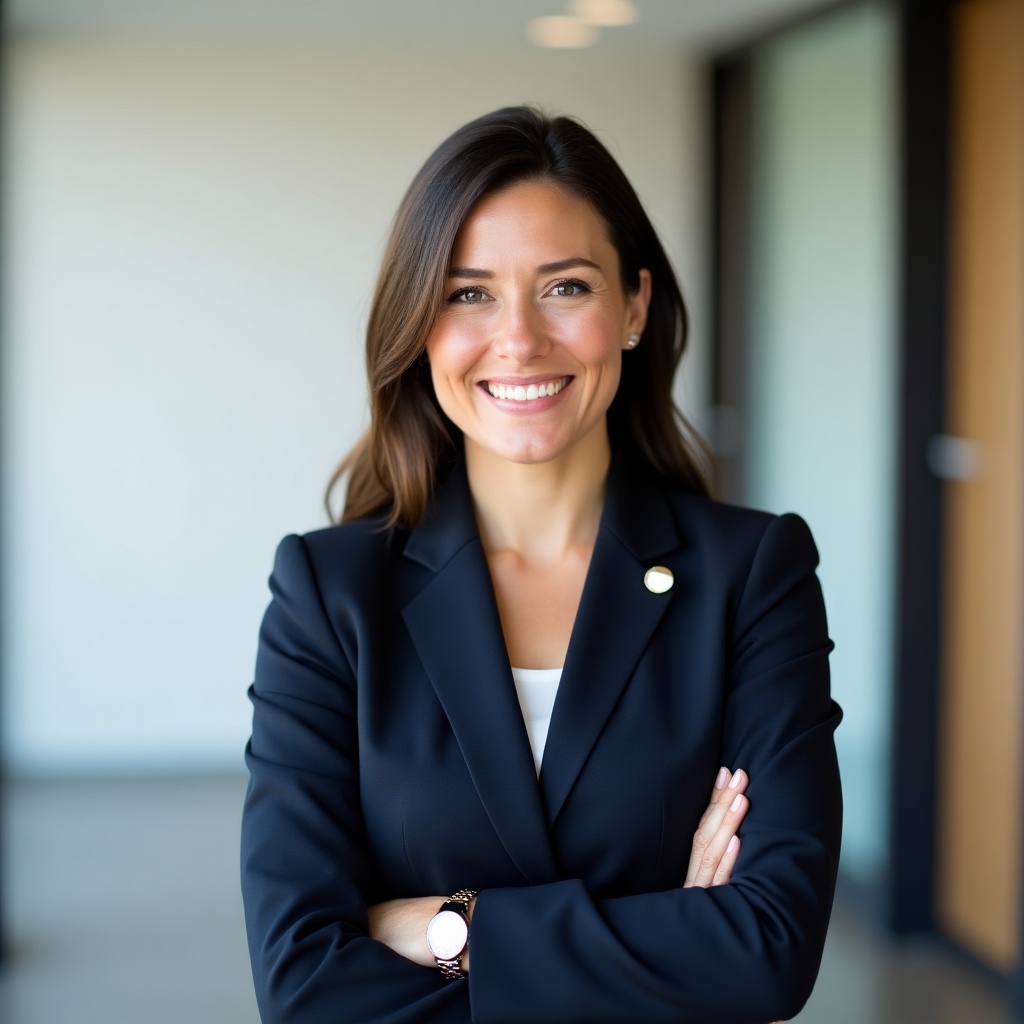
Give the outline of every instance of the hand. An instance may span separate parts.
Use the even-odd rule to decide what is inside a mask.
[[[738,857],[741,843],[737,832],[750,804],[744,793],[749,780],[745,772],[738,770],[734,773],[723,767],[716,780],[710,802],[695,832],[684,887],[696,887],[707,888],[728,883]]]
[[[426,944],[426,929],[430,921],[448,897],[441,896],[394,899],[367,907],[370,937],[383,943],[399,954],[422,966],[436,968],[436,961]],[[463,974],[469,972],[469,949],[467,948],[460,965]],[[467,918],[471,920],[475,902],[475,897],[467,906]]]

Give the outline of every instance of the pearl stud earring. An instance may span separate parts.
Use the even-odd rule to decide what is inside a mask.
[[[627,341],[627,348],[631,350],[635,348],[638,344],[640,339],[639,335],[635,333],[631,333]]]

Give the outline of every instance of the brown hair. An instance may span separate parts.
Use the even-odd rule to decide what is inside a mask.
[[[642,344],[624,359],[619,387],[608,413],[609,437],[617,457],[638,458],[660,477],[703,494],[709,493],[707,450],[673,402],[670,386],[686,345],[687,313],[680,289],[662,245],[633,188],[609,152],[581,123],[566,117],[549,118],[531,107],[510,107],[487,114],[462,127],[441,144],[416,175],[399,208],[375,289],[367,331],[367,360],[371,413],[371,426],[333,475],[325,499],[330,514],[330,497],[339,480],[349,475],[343,521],[385,512],[388,526],[413,526],[420,520],[435,483],[448,472],[462,439],[442,413],[432,387],[424,345],[440,313],[444,282],[457,233],[473,206],[485,196],[529,179],[548,178],[585,199],[604,218],[620,260],[622,285],[629,294],[639,288],[639,271],[646,267],[652,276],[652,296]]]

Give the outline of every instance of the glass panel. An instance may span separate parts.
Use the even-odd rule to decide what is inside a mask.
[[[843,863],[846,872],[870,882],[884,866],[887,832],[892,646],[896,340],[896,240],[895,23],[888,7],[872,2],[825,17],[765,45],[755,62],[755,135],[752,320],[750,352],[747,502],[774,511],[799,511],[811,525],[822,556],[821,574],[836,648],[832,661],[834,690],[847,715],[837,737],[844,780],[846,811]]]

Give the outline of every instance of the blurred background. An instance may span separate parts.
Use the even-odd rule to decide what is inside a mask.
[[[838,736],[847,803],[840,901],[819,984],[803,1023],[1024,1021],[1021,945],[1024,543],[1024,0],[157,0],[7,0],[3,4],[3,251],[0,382],[2,801],[2,1024],[255,1022],[236,874],[250,675],[273,550],[282,535],[324,525],[323,485],[367,421],[362,336],[381,252],[397,202],[424,158],[453,128],[494,107],[529,101],[583,118],[618,158],[662,233],[690,303],[694,327],[678,399],[716,448],[725,498],[808,518],[818,542],[833,638],[834,690],[847,715]]]

